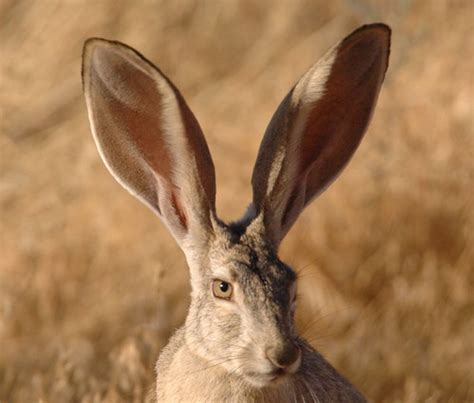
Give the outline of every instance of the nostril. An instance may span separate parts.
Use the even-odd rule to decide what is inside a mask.
[[[271,347],[267,348],[266,353],[267,358],[272,362],[272,364],[279,368],[285,369],[291,366],[297,362],[300,358],[301,352],[300,348],[292,344],[283,348]]]

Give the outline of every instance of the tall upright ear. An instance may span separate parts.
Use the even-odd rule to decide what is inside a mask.
[[[162,218],[180,245],[186,248],[187,242],[211,235],[213,217],[215,213],[215,176],[213,163],[205,139],[197,121],[180,93],[166,76],[154,65],[133,49],[121,43],[92,38],[85,43],[83,55],[83,85],[92,132],[100,154],[108,169],[118,182]]]
[[[388,26],[381,24],[372,24],[359,28],[327,52],[299,81],[284,99],[275,113],[265,133],[258,155],[252,178],[253,194],[253,205],[251,211],[262,219],[265,232],[275,246],[279,244],[305,206],[334,180],[348,162],[359,144],[371,118],[388,65],[391,32]]]

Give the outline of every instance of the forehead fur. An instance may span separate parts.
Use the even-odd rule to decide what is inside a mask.
[[[239,224],[233,224],[229,225],[223,225],[219,234],[216,238],[214,247],[211,254],[214,270],[221,268],[235,281],[246,284],[257,282],[269,288],[286,288],[296,280],[296,273],[279,259],[276,253],[270,245],[266,243],[260,234],[248,230],[248,227],[243,227]]]

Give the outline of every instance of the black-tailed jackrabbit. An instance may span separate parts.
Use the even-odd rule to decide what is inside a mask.
[[[322,402],[365,401],[360,393],[306,342],[297,335],[293,322],[297,274],[277,257],[278,246],[305,206],[334,180],[351,158],[369,123],[388,64],[391,30],[384,24],[362,26],[335,46],[299,80],[279,106],[264,135],[252,177],[253,199],[244,217],[236,223],[224,224],[215,213],[215,177],[213,163],[200,126],[179,91],[159,69],[133,49],[123,44],[100,39],[90,39],[85,44],[83,58],[83,84],[93,136],[106,166],[119,183],[155,212],[166,224],[185,254],[189,266],[192,290],[191,303],[185,324],[174,335],[160,356],[157,365],[157,397],[159,402],[255,402]]]

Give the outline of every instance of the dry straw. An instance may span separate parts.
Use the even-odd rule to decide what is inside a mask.
[[[363,22],[384,21],[393,27],[392,63],[370,130],[346,173],[308,210],[284,243],[282,257],[300,271],[299,325],[309,340],[371,399],[378,402],[461,402],[474,400],[474,250],[473,81],[474,61],[473,3],[469,1],[285,1],[143,1],[60,1],[5,1],[0,4],[0,197],[1,231],[0,254],[0,402],[142,402],[152,384],[154,363],[161,347],[185,315],[189,291],[184,260],[170,236],[153,215],[119,188],[99,161],[89,130],[80,87],[80,55],[83,42],[89,35],[121,40],[143,51],[179,85],[203,127],[216,163],[219,214],[228,220],[240,216],[250,197],[249,177],[263,131],[278,102],[299,76],[332,44]]]

